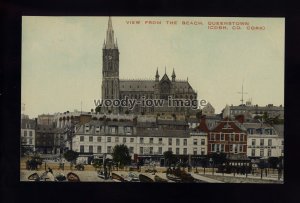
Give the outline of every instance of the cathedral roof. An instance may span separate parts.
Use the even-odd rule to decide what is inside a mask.
[[[155,84],[156,84],[155,80],[126,80],[122,79],[124,80],[120,80],[120,91],[141,91],[139,92],[146,91],[154,91],[155,89]],[[174,82],[169,81],[174,85],[176,90],[175,91],[179,93],[183,93],[190,92],[188,93],[194,92],[194,91],[188,81],[185,81],[177,80]],[[163,79],[162,77],[161,82]]]
[[[155,80],[120,80],[120,91],[154,91]]]

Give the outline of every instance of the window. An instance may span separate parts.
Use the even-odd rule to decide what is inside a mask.
[[[149,143],[153,144],[153,138],[150,138],[149,141]]]
[[[97,142],[101,142],[101,137],[99,135],[97,138]]]
[[[107,142],[111,142],[111,137],[107,137]]]
[[[118,143],[119,141],[119,137],[115,137],[115,142]]]
[[[193,148],[193,154],[196,155],[197,155],[197,148]]]
[[[168,151],[172,151],[172,148],[168,148]]]
[[[284,144],[284,140],[282,140],[281,143],[282,147]]]
[[[263,157],[264,155],[264,149],[260,149],[260,156]]]
[[[153,154],[153,147],[150,147],[149,150],[150,150],[150,154]]]
[[[32,144],[32,139],[29,139],[29,144]]]
[[[240,134],[237,134],[236,139],[237,137],[236,141],[240,141]]]
[[[111,134],[116,134],[116,127],[111,127]]]
[[[253,134],[254,130],[255,129],[250,128],[248,129],[247,130],[248,134]]]
[[[216,152],[220,152],[220,144],[216,144]]]
[[[221,134],[220,136],[220,140],[223,141],[225,140],[224,134]]]
[[[101,146],[97,146],[97,153],[101,153],[102,149],[101,150]]]
[[[80,153],[84,153],[84,146],[82,145],[80,145]]]
[[[271,157],[271,149],[268,149],[268,157]]]
[[[162,154],[162,147],[159,147],[158,150],[158,154]]]
[[[256,144],[256,140],[254,139],[252,139],[252,146],[255,146]]]
[[[234,149],[234,153],[238,153],[238,145],[235,144],[233,145]]]
[[[186,155],[187,153],[187,148],[183,148],[183,154]]]
[[[93,142],[93,136],[89,136],[89,142]]]
[[[162,138],[159,138],[159,144],[162,144]]]
[[[32,131],[29,131],[29,136],[32,137]]]
[[[176,154],[179,154],[179,150],[181,149],[177,148],[176,149]]]
[[[187,146],[187,139],[184,139],[183,141],[183,145],[186,146]]]
[[[140,147],[140,154],[143,154],[143,147]]]
[[[100,127],[98,125],[96,128],[96,133],[99,133],[100,131]]]
[[[205,145],[205,139],[201,139],[201,145]]]
[[[132,132],[131,127],[124,127],[125,134],[132,134]]]
[[[80,136],[80,141],[83,142],[84,140],[84,136]]]
[[[27,135],[27,131],[25,129],[24,134],[25,138]]]
[[[130,153],[134,153],[134,147],[129,147],[129,151]]]
[[[205,148],[201,148],[201,155],[205,155]]]
[[[215,144],[211,144],[211,151],[214,152],[216,151]]]
[[[193,139],[193,145],[197,145],[197,139]]]
[[[221,144],[221,152],[224,152],[224,144]]]
[[[229,145],[229,151],[232,152],[233,150],[233,145]]]
[[[243,145],[240,144],[239,147],[239,152],[243,152]]]
[[[268,146],[272,146],[272,139],[268,139]]]
[[[230,141],[234,141],[235,140],[234,137],[235,135],[234,134],[230,134]]]
[[[169,138],[168,141],[168,145],[172,145],[172,138]]]
[[[211,138],[212,141],[215,141],[216,139],[216,135],[215,134],[211,134],[210,138]]]
[[[111,146],[107,146],[107,153],[112,153],[112,147]]]
[[[144,143],[144,138],[140,138],[140,142],[141,144]]]
[[[133,143],[134,142],[134,138],[130,138],[130,142]]]
[[[89,153],[93,153],[93,146],[89,146]]]
[[[264,144],[264,139],[260,139],[260,146],[263,146]]]
[[[252,149],[251,152],[251,156],[254,157],[255,155],[255,149]]]
[[[176,146],[179,146],[180,144],[180,139],[176,139]]]
[[[123,139],[123,143],[126,143],[126,138],[124,137]]]

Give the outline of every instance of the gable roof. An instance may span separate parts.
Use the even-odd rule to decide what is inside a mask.
[[[218,132],[231,133],[235,132],[236,133],[241,133],[246,131],[247,130],[243,128],[241,124],[240,126],[236,121],[233,121],[227,118],[226,118],[220,122],[215,128],[213,128],[211,132]]]

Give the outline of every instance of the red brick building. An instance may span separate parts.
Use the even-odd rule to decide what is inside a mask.
[[[237,121],[230,120],[227,118],[223,119],[225,120],[220,121],[220,123],[214,128],[209,132],[208,139],[208,154],[215,153],[225,153],[229,155],[235,155],[246,156],[247,152],[247,136],[246,129]]]

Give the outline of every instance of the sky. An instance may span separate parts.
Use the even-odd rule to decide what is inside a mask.
[[[285,22],[284,18],[224,18],[180,17],[113,17],[112,22],[115,36],[117,40],[120,53],[120,79],[154,79],[157,67],[161,78],[166,71],[170,78],[174,67],[177,79],[188,80],[191,85],[198,93],[198,100],[204,99],[211,103],[218,114],[227,105],[241,105],[241,90],[243,85],[245,94],[244,100],[252,99],[252,103],[264,106],[268,104],[284,105],[284,32]],[[25,107],[22,112],[32,118],[42,114],[79,110],[88,111],[95,107],[94,100],[101,99],[102,63],[102,48],[106,33],[108,22],[108,17],[22,16],[22,97],[21,102]],[[226,22],[226,29],[218,29],[217,23]],[[128,21],[140,21],[140,24],[129,24]],[[178,24],[167,24],[167,21],[176,21]],[[246,25],[237,25],[236,22],[244,22]],[[161,24],[152,24],[156,21]],[[183,21],[191,24],[182,24]]]

